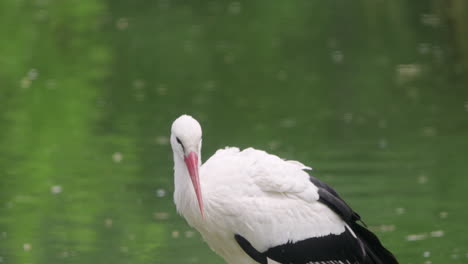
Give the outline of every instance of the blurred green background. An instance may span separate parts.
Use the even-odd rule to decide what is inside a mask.
[[[311,165],[315,176],[333,185],[403,263],[468,263],[467,217],[468,157],[468,2],[463,0],[404,1],[400,0],[340,0],[186,1],[20,0],[1,0],[0,9],[0,263],[18,264],[53,263],[223,263],[175,211],[172,199],[173,186],[172,153],[168,141],[171,122],[182,113],[197,117],[204,129],[203,160],[223,146],[255,147]]]

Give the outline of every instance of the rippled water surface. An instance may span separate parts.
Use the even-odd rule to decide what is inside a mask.
[[[171,122],[181,113],[190,113],[200,120],[204,130],[203,160],[225,145],[263,149],[287,159],[299,160],[314,168],[313,175],[333,185],[403,263],[468,263],[467,217],[468,160],[468,6],[465,1],[365,1],[191,1],[1,0],[0,5],[0,226],[0,263],[18,264],[55,263],[223,263],[175,211],[172,199],[173,186],[172,153],[168,141]]]

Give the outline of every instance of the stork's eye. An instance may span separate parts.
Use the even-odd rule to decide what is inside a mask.
[[[183,149],[184,147],[182,143],[178,137],[176,137],[177,142],[182,146]]]

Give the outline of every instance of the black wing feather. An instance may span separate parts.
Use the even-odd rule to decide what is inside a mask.
[[[313,184],[319,188],[318,193],[319,191],[319,201],[325,204],[336,213],[342,217],[345,222],[350,222],[361,221],[365,225],[362,221],[360,215],[352,210],[348,204],[344,201],[334,189],[327,184],[312,176],[310,176],[310,180]]]
[[[358,237],[364,248],[368,259],[363,263],[388,264],[398,264],[398,262],[392,253],[385,248],[375,234],[368,230],[358,214],[352,210],[350,206],[344,201],[332,187],[314,177],[310,177],[311,182],[318,187],[319,201],[326,205],[343,219]],[[364,226],[359,225],[356,221],[360,221]]]
[[[305,240],[288,243],[268,249],[265,253],[269,258],[280,263],[306,264],[309,263],[336,263],[340,261],[343,263],[363,263],[364,257],[364,253],[361,245],[350,232],[351,231],[347,230],[339,235],[330,234],[325,236],[306,239]]]
[[[234,238],[242,249],[243,249],[245,253],[249,255],[250,257],[256,261],[261,264],[267,264],[267,258],[265,254],[258,251],[253,247],[249,241],[240,235],[239,234],[235,234]]]
[[[365,255],[361,243],[347,230],[339,235],[332,234],[320,237],[316,237],[294,242],[290,242],[270,248],[264,252],[257,251],[250,243],[247,239],[238,234],[235,235],[235,239],[243,250],[254,260],[261,264],[268,264],[267,258],[271,259],[277,262],[287,264],[329,263],[351,263],[356,264],[363,263]]]

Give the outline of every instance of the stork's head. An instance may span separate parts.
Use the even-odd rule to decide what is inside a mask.
[[[194,188],[201,214],[203,215],[203,205],[199,177],[200,155],[202,140],[202,133],[200,124],[193,118],[187,115],[182,115],[173,122],[171,130],[171,137],[170,141],[174,154],[174,159],[179,159],[184,161],[189,175]]]

